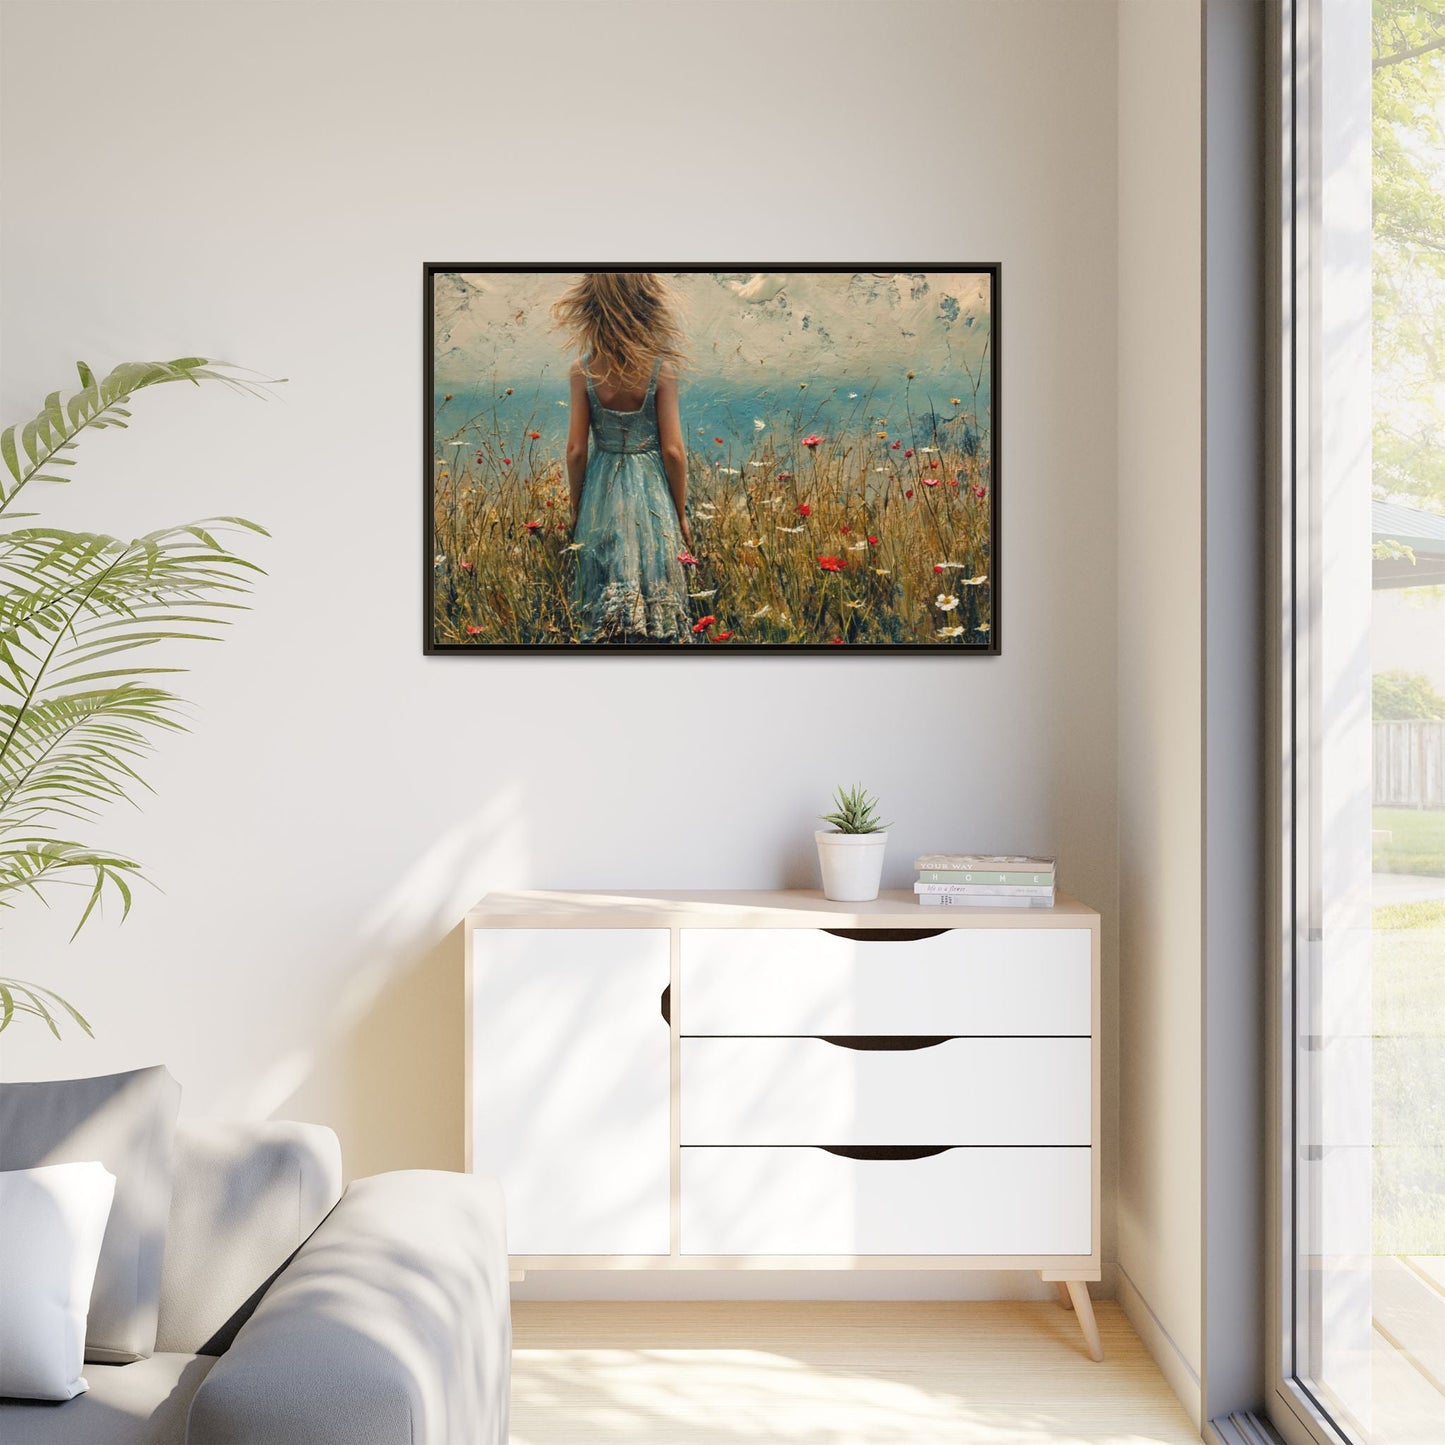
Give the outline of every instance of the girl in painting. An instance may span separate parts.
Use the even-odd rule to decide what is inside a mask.
[[[665,283],[654,273],[584,273],[553,307],[553,315],[579,355],[571,370],[570,426],[566,454],[577,561],[576,600],[580,641],[607,643],[669,643],[692,641],[684,558],[690,563],[691,536],[686,517],[687,473],[679,412],[677,375],[683,360],[683,339]]]

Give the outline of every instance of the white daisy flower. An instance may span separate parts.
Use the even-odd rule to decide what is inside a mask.
[[[446,561],[444,554],[437,554],[434,559],[434,565],[440,567],[444,565]]]
[[[916,449],[919,453],[936,453],[938,449],[936,447],[928,446],[921,446]]]
[[[959,604],[959,599],[957,595],[940,593],[936,598],[935,605],[939,610],[948,611],[954,610]]]
[[[710,590],[689,592],[689,598],[700,600],[710,598],[716,595],[717,589],[715,588]]]
[[[891,575],[891,570],[886,568],[878,568],[876,567],[871,569],[875,575],[886,577]]]
[[[771,609],[771,604],[765,604],[751,615],[753,620],[761,618],[769,613]]]
[[[766,421],[756,418],[753,421],[753,426],[755,430],[760,432],[766,429]]]
[[[978,625],[975,629],[976,632],[985,634],[989,632],[990,628],[988,623]]]
[[[749,468],[759,469],[763,468],[765,464],[760,461],[752,461],[748,463]]]
[[[965,629],[962,625],[942,628],[936,631],[936,635],[940,637],[956,637],[962,635]]]
[[[988,580],[987,574],[981,574],[969,579],[960,579],[960,585],[969,586],[980,586],[985,584]]]
[[[848,392],[848,399],[852,400],[857,399],[859,394],[856,392]]]
[[[784,533],[795,534],[800,533],[804,531],[804,527],[800,525],[796,527],[788,527],[780,526],[776,529]]]
[[[867,541],[866,540],[853,544],[849,545],[848,550],[855,551],[859,551],[866,550],[869,545]]]
[[[582,550],[584,544],[578,542],[574,542],[567,545],[563,550],[567,552],[574,552]]]

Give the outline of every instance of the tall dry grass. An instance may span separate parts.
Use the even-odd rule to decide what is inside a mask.
[[[964,412],[915,419],[909,410],[897,429],[868,416],[865,397],[844,431],[808,430],[809,415],[788,410],[763,419],[751,445],[694,436],[689,447],[689,513],[696,563],[685,566],[694,618],[701,626],[694,640],[714,645],[875,644],[987,645],[991,620],[990,462]],[[447,403],[439,404],[435,434],[456,439],[434,459],[435,641],[442,644],[503,645],[566,644],[576,640],[572,521],[562,457],[567,413],[511,415],[512,393],[502,392],[490,407],[466,419],[446,417]]]

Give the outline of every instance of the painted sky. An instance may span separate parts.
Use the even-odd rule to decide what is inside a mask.
[[[670,273],[698,376],[744,386],[816,378],[892,380],[899,372],[979,374],[990,336],[989,279],[987,273]],[[575,277],[564,273],[474,273],[439,273],[435,279],[435,379],[438,387],[464,388],[486,379],[504,382],[564,374],[569,361],[550,315],[550,306]]]

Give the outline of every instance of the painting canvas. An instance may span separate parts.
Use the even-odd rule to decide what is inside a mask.
[[[425,646],[428,653],[477,654],[506,650],[940,651],[986,656],[999,652],[999,268],[995,265],[867,271],[839,267],[732,271],[696,267],[601,273],[581,269],[430,264],[425,268],[427,433],[425,448]]]

